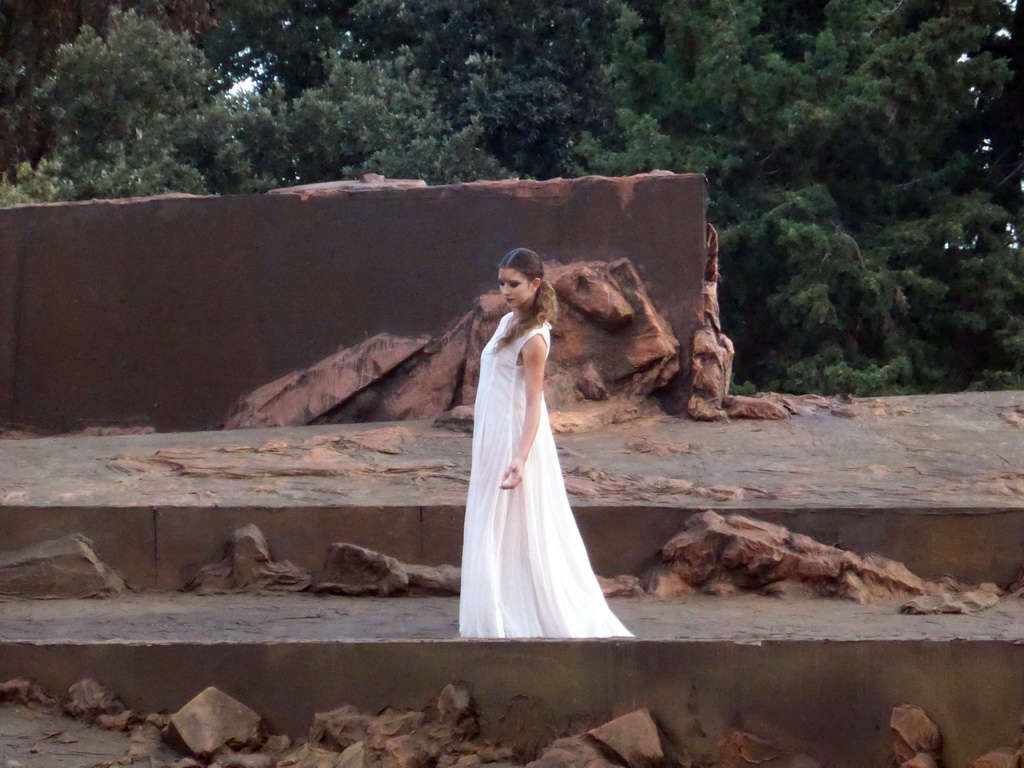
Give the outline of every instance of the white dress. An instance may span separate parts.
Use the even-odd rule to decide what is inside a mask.
[[[475,402],[471,476],[466,504],[460,609],[460,635],[464,637],[509,638],[520,637],[570,638],[632,636],[609,608],[594,574],[568,502],[546,406],[542,400],[539,427],[519,485],[510,491],[498,487],[519,445],[525,420],[526,402],[524,367],[516,364],[522,347],[532,335],[541,335],[550,346],[550,325],[534,328],[500,350],[495,349],[513,315],[505,315],[481,355],[480,378]]]

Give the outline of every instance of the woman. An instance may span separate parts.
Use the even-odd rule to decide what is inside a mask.
[[[550,340],[550,326],[558,310],[553,286],[543,278],[543,264],[536,252],[518,247],[505,255],[499,265],[499,286],[510,312],[503,317],[481,356],[480,377],[475,404],[471,475],[466,508],[460,611],[460,635],[464,637],[591,637],[632,636],[609,609],[593,571],[568,502],[543,395],[544,371]]]

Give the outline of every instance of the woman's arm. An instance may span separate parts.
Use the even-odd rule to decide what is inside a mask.
[[[526,392],[526,409],[523,430],[518,449],[501,482],[500,489],[514,489],[522,480],[524,466],[533,444],[539,427],[543,392],[547,344],[542,335],[536,334],[525,342],[521,350],[524,368]]]

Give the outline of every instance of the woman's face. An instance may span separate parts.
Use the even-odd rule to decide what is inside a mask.
[[[509,308],[513,311],[518,312],[532,302],[541,282],[540,278],[536,278],[532,281],[516,269],[502,268],[499,272],[499,290]]]

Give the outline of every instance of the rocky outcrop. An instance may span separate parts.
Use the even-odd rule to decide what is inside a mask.
[[[73,534],[19,550],[0,554],[0,595],[36,598],[82,598],[109,597],[123,593],[128,588],[122,577],[98,558],[90,539],[80,534]]]
[[[690,396],[686,410],[691,417],[700,420],[723,420],[728,418],[724,406],[724,400],[728,394],[731,379],[734,350],[732,341],[722,332],[718,296],[718,235],[714,228],[708,223],[706,241],[707,247],[704,280],[702,290],[701,326],[693,336],[691,353]]]
[[[312,577],[308,572],[288,561],[277,562],[273,559],[266,539],[257,526],[249,524],[234,531],[231,538],[226,545],[224,558],[216,563],[205,566],[183,587],[183,591],[193,591],[203,594],[244,591],[304,591],[312,585]]]
[[[406,339],[380,334],[354,347],[343,349],[308,369],[288,374],[239,400],[226,422],[225,428],[421,419],[432,419],[473,402],[479,378],[479,355],[507,308],[497,292],[482,295],[470,310],[434,339]],[[599,410],[620,414],[623,402],[640,400],[666,385],[678,371],[678,342],[668,323],[655,309],[640,278],[630,261],[622,259],[611,262],[580,262],[567,265],[549,264],[546,272],[563,306],[547,368],[546,393],[551,410],[571,411],[586,404],[605,403]],[[440,423],[464,430],[466,414]]]
[[[880,599],[911,598],[943,592],[942,585],[926,582],[898,562],[874,555],[861,556],[849,551],[823,544],[807,536],[790,532],[784,527],[738,515],[723,516],[710,511],[691,516],[684,530],[660,549],[661,563],[645,576],[647,592],[662,597],[682,596],[700,590],[710,594],[726,594],[737,591],[753,591],[783,595],[802,593],[850,599],[862,603]]]
[[[265,737],[261,716],[250,708],[214,687],[208,687],[171,716],[167,730],[167,741],[175,748],[201,758],[208,758],[224,748],[238,749],[259,747]]]

